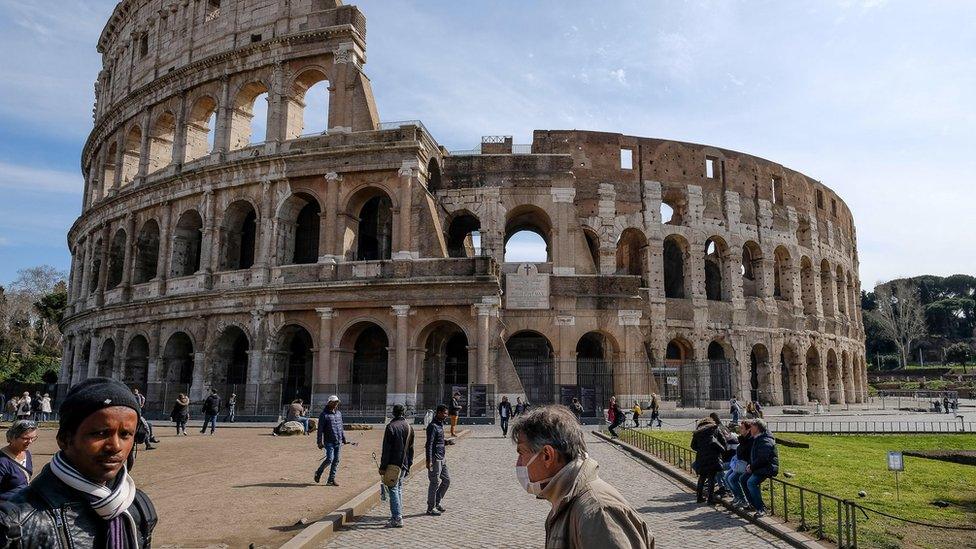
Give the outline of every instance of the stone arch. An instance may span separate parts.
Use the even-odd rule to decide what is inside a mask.
[[[218,336],[211,352],[211,382],[216,385],[226,384],[231,385],[243,385],[248,383],[249,354],[251,350],[250,341],[247,332],[242,328],[233,324],[227,326]]]
[[[749,400],[759,402],[773,403],[776,401],[773,387],[772,376],[772,367],[770,361],[769,351],[765,345],[761,343],[756,343],[750,352],[749,388],[750,392],[749,396]]]
[[[820,400],[823,404],[827,397],[827,389],[824,385],[825,378],[821,361],[821,355],[815,345],[811,345],[807,351],[806,356],[806,377],[807,399],[815,399]]]
[[[677,299],[690,298],[692,294],[690,290],[690,279],[687,261],[689,254],[689,246],[687,240],[679,235],[673,234],[667,236],[663,242],[663,266],[665,293],[665,297]]]
[[[677,188],[666,188],[662,190],[662,198],[660,210],[661,220],[662,224],[677,226],[684,225],[688,215],[688,201],[685,187],[679,187]]]
[[[124,229],[119,228],[116,232],[111,241],[108,257],[108,266],[106,280],[106,289],[110,290],[119,286],[122,281],[124,268],[126,260],[126,250],[127,236]]]
[[[601,248],[600,238],[597,232],[593,229],[587,226],[583,226],[582,231],[593,266],[593,273],[600,273],[600,246]]]
[[[706,349],[708,361],[708,401],[729,401],[733,395],[733,370],[735,351],[728,339],[723,337],[717,337],[711,341]]]
[[[447,239],[448,257],[473,257],[479,254],[481,247],[481,223],[477,216],[465,209],[452,214],[448,224]]]
[[[617,343],[611,335],[598,331],[591,331],[582,335],[576,345],[576,374],[577,396],[583,406],[585,414],[589,417],[596,417],[603,407],[603,403],[608,402],[610,397],[615,394],[614,385],[614,372],[613,361],[618,351]]]
[[[553,247],[553,228],[550,217],[543,209],[533,205],[521,205],[509,210],[506,218],[504,242],[506,251],[506,262],[515,254],[509,254],[509,242],[516,234],[527,232],[533,233],[542,239],[545,244],[545,262],[553,261],[552,251]],[[541,250],[536,251],[541,257]],[[535,250],[532,255],[537,255]]]
[[[669,376],[678,378],[677,388],[669,383],[665,392],[666,398],[676,398],[682,406],[697,406],[704,397],[703,392],[707,392],[707,384],[700,383],[699,374],[695,358],[694,345],[682,336],[678,335],[671,339],[667,344],[665,349],[664,362]],[[671,394],[672,389],[675,393]]]
[[[541,333],[533,330],[523,330],[515,333],[506,340],[506,348],[511,358],[523,387],[529,403],[546,404],[554,402],[554,351],[549,339]]]
[[[147,173],[151,174],[172,164],[173,158],[173,148],[176,131],[176,117],[171,111],[165,111],[158,116],[149,133],[148,165]]]
[[[796,395],[802,395],[801,372],[802,364],[794,348],[789,344],[785,344],[782,349],[780,355],[780,361],[779,365],[782,397],[782,405],[796,405],[803,404],[807,400]]]
[[[133,125],[128,131],[123,141],[121,176],[121,186],[125,186],[131,183],[137,176],[139,172],[142,138],[142,129],[137,125]]]
[[[857,321],[857,312],[860,305],[860,297],[854,277],[850,271],[847,271],[845,279],[847,284],[847,292],[845,295],[849,298],[848,315],[852,321]]]
[[[641,286],[647,286],[648,277],[647,268],[648,241],[643,232],[635,228],[627,228],[621,234],[617,242],[616,259],[616,274],[642,277]]]
[[[340,341],[342,351],[347,362],[346,367],[340,370],[340,376],[347,384],[339,387],[348,387],[348,400],[352,408],[362,411],[378,411],[385,410],[390,382],[390,354],[391,340],[386,330],[381,324],[371,320],[359,320],[352,324],[344,331]]]
[[[264,137],[259,142],[265,140],[267,136],[255,135],[255,111],[261,112],[266,110],[263,105],[256,110],[255,106],[260,97],[268,97],[269,86],[260,81],[253,81],[241,86],[235,97],[230,127],[230,150],[236,150],[244,148],[252,144],[256,143],[255,138]],[[264,123],[267,130],[267,119]]]
[[[126,351],[122,377],[122,382],[131,388],[137,388],[144,394],[146,394],[148,382],[149,344],[148,340],[144,335],[138,334],[130,339]]]
[[[811,316],[816,314],[816,302],[815,285],[812,262],[808,256],[802,256],[800,262],[801,284],[801,290],[803,310],[805,315]]]
[[[846,316],[848,311],[847,296],[845,289],[846,288],[845,275],[842,266],[838,265],[836,269],[836,292],[838,309],[839,315]]]
[[[721,237],[713,236],[706,240],[704,254],[705,291],[707,300],[718,301],[729,301],[731,297],[729,285],[727,278],[728,265],[730,261],[729,254],[729,247]]]
[[[187,393],[193,382],[194,361],[195,355],[193,341],[185,331],[175,331],[168,338],[163,351],[160,380],[165,383],[181,386],[179,390]]]
[[[392,256],[394,221],[394,202],[387,190],[374,186],[370,186],[361,189],[351,196],[344,211],[346,212],[346,223],[344,240],[345,252],[348,260],[359,261],[389,260]]]
[[[440,167],[436,157],[432,157],[428,160],[427,169],[428,179],[427,188],[430,193],[435,193],[442,189],[442,176]]]
[[[469,339],[464,329],[454,321],[437,318],[420,331],[421,340],[417,345],[424,350],[422,373],[423,377],[423,403],[425,408],[430,408],[439,403],[448,402],[452,385],[467,385],[472,379],[470,368],[474,365],[469,347]]]
[[[272,377],[271,382],[281,382],[282,387],[279,404],[283,405],[291,402],[298,397],[305,402],[310,402],[313,379],[313,372],[314,340],[309,330],[297,323],[288,323],[280,329],[277,335],[274,339]]]
[[[97,292],[99,287],[103,282],[101,279],[101,252],[104,244],[102,239],[98,237],[92,249],[93,256],[90,267],[89,286],[89,294],[93,295]]]
[[[138,284],[147,282],[156,278],[158,274],[159,261],[160,235],[159,226],[155,219],[149,219],[143,225],[136,240],[135,259],[133,270],[133,283]]]
[[[846,349],[841,352],[841,368],[845,402],[850,403],[858,402],[858,385],[855,380],[855,375],[852,368],[851,356]]]
[[[291,97],[287,99],[287,120],[286,139],[295,139],[304,134],[320,133],[328,130],[329,113],[328,108],[330,94],[330,84],[328,74],[323,68],[316,66],[306,66],[298,73],[293,82]],[[326,108],[324,113],[314,112],[315,118],[321,123],[310,123],[307,111],[307,100],[309,93],[314,90],[324,89],[326,93]]]
[[[115,362],[116,346],[113,338],[108,338],[101,344],[96,363],[97,368],[96,370],[98,377],[116,378],[115,372],[116,372]]]
[[[822,308],[824,315],[832,317],[834,314],[834,305],[835,299],[832,273],[830,265],[827,259],[822,259],[820,270]]]
[[[170,277],[177,277],[190,276],[200,270],[201,264],[203,222],[199,213],[194,209],[188,209],[181,214],[176,225],[173,237]]]
[[[109,146],[108,150],[103,159],[102,176],[102,183],[101,198],[107,197],[110,191],[114,187],[115,181],[116,167],[116,159],[118,152],[118,143],[113,141]]]
[[[213,150],[213,139],[216,123],[216,117],[218,106],[217,100],[209,95],[202,95],[194,100],[187,114],[185,133],[186,138],[184,162],[190,162],[207,156]]]
[[[793,281],[792,274],[792,258],[785,246],[780,246],[775,249],[774,256],[774,298],[781,300],[788,301],[792,300]]]
[[[257,238],[257,215],[254,207],[248,200],[237,200],[230,204],[225,211],[222,223],[220,227],[220,269],[226,271],[230,271],[251,268],[255,262]]]
[[[829,398],[830,403],[835,404],[844,404],[844,394],[843,377],[835,350],[832,348],[828,350],[826,357],[826,367],[828,380]]]
[[[743,297],[761,297],[761,289],[760,285],[762,269],[763,254],[759,245],[753,241],[748,241],[743,245],[741,257],[741,267]]]
[[[313,195],[303,192],[290,195],[278,210],[278,247],[281,264],[308,264],[317,263],[319,257],[321,216],[321,207],[317,199]]]

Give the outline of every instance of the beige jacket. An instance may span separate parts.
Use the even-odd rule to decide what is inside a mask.
[[[587,458],[571,462],[555,475],[542,492],[541,497],[551,502],[553,507],[546,520],[546,549],[592,548],[654,549],[654,541],[644,521],[617,490],[597,476],[598,465],[596,461]]]

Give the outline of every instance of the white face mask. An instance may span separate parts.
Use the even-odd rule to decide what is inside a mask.
[[[535,482],[531,482],[527,467],[532,464],[540,453],[536,453],[524,466],[516,465],[516,476],[522,488],[532,495],[539,496],[543,490],[543,484],[547,483],[551,478],[551,477]]]

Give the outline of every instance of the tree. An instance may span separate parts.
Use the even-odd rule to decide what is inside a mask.
[[[972,350],[968,344],[962,342],[958,342],[947,347],[945,351],[945,358],[948,363],[960,364],[964,366],[964,373],[965,371],[965,365],[968,363],[972,356]]]
[[[877,312],[877,319],[885,337],[893,342],[897,347],[901,360],[902,367],[906,367],[913,342],[927,335],[927,326],[918,288],[908,281],[903,280],[880,284],[875,289],[878,307]]]

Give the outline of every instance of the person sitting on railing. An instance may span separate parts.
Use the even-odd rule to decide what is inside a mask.
[[[725,444],[725,450],[721,456],[721,468],[715,475],[716,496],[722,497],[729,491],[725,484],[725,472],[729,470],[730,466],[730,462],[735,453],[738,443],[738,438],[725,426],[716,412],[711,412],[708,417],[717,425],[716,437]]]
[[[693,467],[698,476],[696,495],[698,503],[706,502],[710,505],[715,503],[714,491],[716,474],[721,471],[721,457],[726,448],[724,440],[718,432],[718,425],[710,418],[705,418],[698,421],[691,443],[691,449],[697,453]]]
[[[735,450],[735,454],[730,463],[730,467],[725,480],[726,484],[733,493],[733,499],[732,504],[737,507],[747,508],[749,505],[744,493],[744,488],[741,481],[746,474],[746,469],[749,464],[753,440],[750,431],[752,420],[741,420],[739,426],[738,445]]]
[[[751,426],[750,432],[754,440],[750,455],[750,462],[746,469],[747,475],[742,482],[747,500],[757,510],[753,518],[760,518],[766,515],[766,509],[762,499],[761,486],[764,481],[778,475],[778,453],[774,438],[768,430],[766,422],[761,419],[756,419]]]

